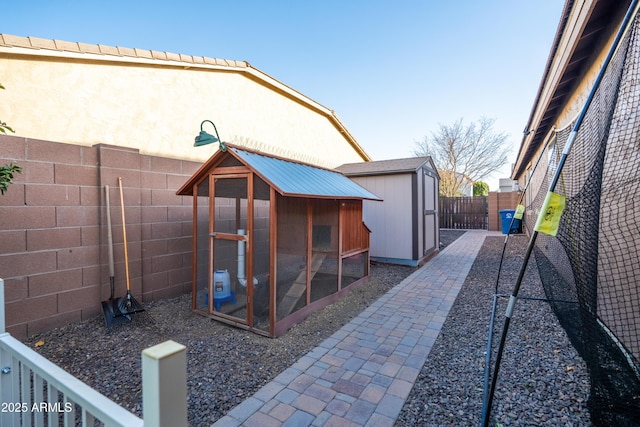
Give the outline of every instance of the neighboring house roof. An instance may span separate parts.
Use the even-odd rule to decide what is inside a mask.
[[[227,144],[227,152],[255,173],[282,195],[296,197],[344,199],[356,199],[381,200],[380,198],[362,187],[342,174],[337,172],[248,150]],[[209,172],[226,152],[218,151],[177,191],[177,195],[191,195],[193,185]]]
[[[248,78],[287,97],[304,106],[326,117],[353,148],[365,161],[372,160],[340,120],[334,111],[320,104],[244,61],[222,59],[188,55],[134,48],[106,46],[106,45],[45,39],[34,37],[23,37],[5,34],[0,34],[0,53],[11,55],[26,55],[61,58],[83,61],[101,61],[134,65],[177,67],[183,69],[203,69],[218,70],[243,74]]]
[[[377,175],[390,174],[411,173],[415,172],[426,165],[437,175],[437,171],[430,156],[416,157],[397,159],[375,161],[344,164],[335,169],[348,176],[356,176]]]
[[[588,68],[594,61],[603,43],[603,39],[614,31],[613,26],[617,25],[632,0],[611,1],[607,0],[587,0],[581,1],[567,0],[564,7],[540,85],[525,130],[512,176],[515,180],[521,175],[552,129],[559,115]]]

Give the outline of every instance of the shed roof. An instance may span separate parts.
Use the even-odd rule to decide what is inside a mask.
[[[255,173],[282,195],[286,196],[315,198],[383,200],[338,172],[313,166],[290,160],[264,154],[227,144],[227,152],[217,151],[177,192],[178,195],[190,195],[192,186],[213,168],[226,153],[230,154]]]
[[[382,175],[387,174],[413,173],[426,165],[434,172],[437,173],[431,157],[427,156],[423,157],[415,157],[365,162],[344,164],[335,169],[348,176]]]

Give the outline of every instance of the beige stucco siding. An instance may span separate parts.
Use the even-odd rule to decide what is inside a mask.
[[[317,110],[314,102],[306,103],[255,77],[255,69],[244,67],[221,67],[160,65],[125,62],[86,60],[0,53],[0,75],[6,90],[1,92],[0,117],[14,128],[17,136],[84,145],[103,143],[140,149],[141,153],[200,161],[210,157],[215,147],[192,148],[202,120],[209,119],[215,123],[222,140],[326,167],[334,167],[344,163],[362,161],[363,157],[348,141],[325,112]],[[213,128],[207,123],[205,130],[213,134]]]

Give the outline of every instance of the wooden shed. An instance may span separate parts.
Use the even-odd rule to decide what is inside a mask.
[[[365,203],[364,212],[364,220],[372,230],[370,255],[372,260],[405,265],[416,266],[421,264],[439,249],[438,199],[439,195],[439,176],[431,157],[413,157],[408,158],[345,164],[336,169],[365,188],[381,197],[384,201],[380,203]]]
[[[340,173],[253,151],[227,144],[227,151],[217,151],[176,193],[193,196],[193,266],[192,309],[198,313],[272,337],[278,336],[311,313],[333,302],[350,289],[369,281],[369,230],[362,220],[363,200],[381,200],[376,196]]]

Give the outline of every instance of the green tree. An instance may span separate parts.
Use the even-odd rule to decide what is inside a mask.
[[[451,125],[439,124],[439,130],[429,137],[425,136],[423,141],[416,141],[415,156],[431,156],[440,174],[440,192],[446,196],[455,196],[465,183],[480,181],[501,168],[508,160],[509,147],[506,146],[507,134],[503,133],[498,133],[493,130],[495,120],[484,117],[475,122],[465,125],[462,118]]]
[[[12,183],[14,176],[14,174],[22,172],[22,168],[18,165],[11,163],[0,167],[0,194],[4,195],[8,188],[8,185]],[[0,120],[0,132],[6,134],[7,131],[14,133],[14,130],[3,121]],[[5,89],[1,83],[0,85],[0,89]]]
[[[486,182],[480,181],[478,181],[473,184],[473,196],[488,196],[489,190],[489,186]]]

